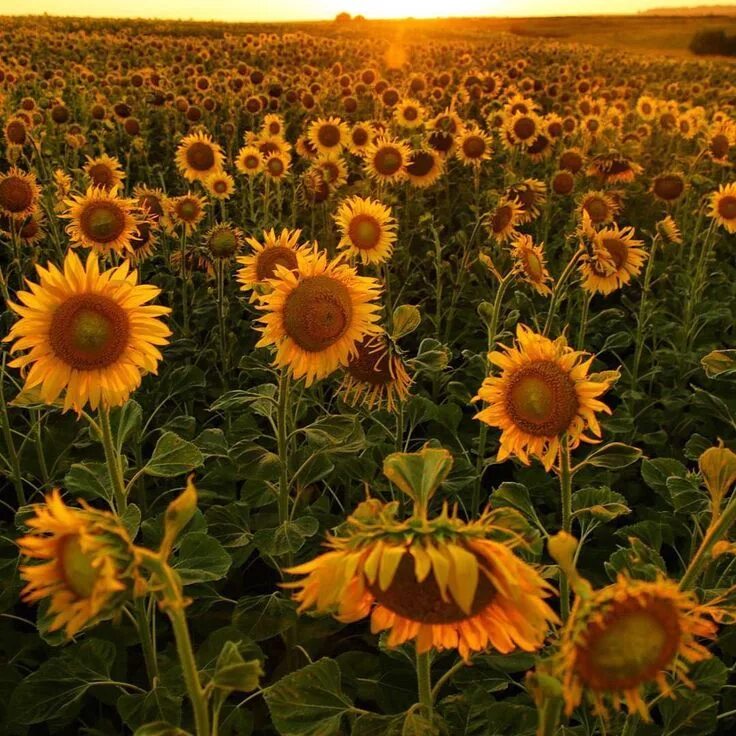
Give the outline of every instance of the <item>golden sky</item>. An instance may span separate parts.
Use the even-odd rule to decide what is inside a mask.
[[[384,18],[462,16],[470,17],[488,15],[513,16],[538,15],[557,15],[636,12],[647,7],[670,7],[698,4],[697,0],[611,0],[605,3],[586,0],[568,0],[562,3],[551,0],[292,0],[109,0],[105,3],[98,0],[0,0],[0,14],[24,14],[47,13],[55,15],[126,17],[154,17],[205,20],[258,21],[309,20],[332,19],[340,10],[355,14],[361,13],[368,18]]]

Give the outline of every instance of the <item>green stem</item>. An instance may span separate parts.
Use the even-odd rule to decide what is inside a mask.
[[[43,451],[42,426],[42,416],[40,410],[34,410],[35,422],[35,432],[36,436],[35,440],[36,452],[42,481],[45,486],[49,481],[49,474],[44,452]]]
[[[624,724],[621,734],[621,736],[635,736],[640,720],[638,715],[630,713],[627,717]]]
[[[2,375],[0,379],[0,417],[2,420],[2,427],[3,435],[10,461],[12,480],[15,488],[17,501],[19,507],[25,505],[26,501],[19,459],[16,450],[12,435],[8,411],[4,393],[4,381],[5,367],[3,358]]]
[[[577,341],[577,346],[579,350],[583,350],[587,329],[590,305],[593,295],[592,293],[584,292],[583,295],[583,300],[582,311]]]
[[[514,272],[510,272],[500,281],[495,298],[487,333],[488,345],[488,353],[492,352],[495,348],[501,309],[505,292],[515,276]],[[476,460],[476,476],[471,505],[471,514],[475,513],[479,507],[485,456],[485,449],[487,438],[488,427],[484,422],[480,422],[478,441],[478,450]],[[489,363],[486,357],[486,368],[489,369]]]
[[[653,271],[653,267],[658,239],[657,235],[653,239],[643,285],[637,324],[635,343],[635,354],[632,369],[632,389],[635,389],[638,380],[641,357],[642,357],[644,342],[644,322],[646,315],[646,309]]]
[[[151,634],[148,617],[146,609],[146,598],[140,596],[135,602],[135,618],[143,651],[145,664],[150,687],[153,688],[159,676],[156,655]]]
[[[218,258],[215,263],[217,292],[216,296],[217,304],[218,329],[220,341],[220,346],[223,374],[227,372],[228,366],[228,357],[226,327],[226,320],[224,300],[224,270],[224,259]]]
[[[431,681],[430,662],[430,652],[421,653],[417,652],[416,657],[416,666],[419,702],[424,708],[429,719],[431,720],[433,715],[433,701]]]
[[[116,510],[118,514],[124,513],[127,506],[127,500],[122,468],[119,455],[116,450],[113,439],[108,408],[101,406],[98,411],[98,422],[101,433],[106,462],[112,486]]]
[[[704,536],[699,548],[693,557],[680,583],[681,589],[686,590],[694,586],[704,568],[709,561],[713,546],[726,535],[736,520],[736,496],[732,496],[729,502],[719,517],[712,521]]]
[[[570,534],[572,529],[572,477],[570,467],[570,452],[568,439],[565,434],[561,439],[559,455],[560,464],[559,471],[559,477],[561,497],[562,519],[562,530]],[[570,599],[569,582],[566,574],[561,570],[560,587],[560,603],[561,617],[563,621],[568,619],[570,607]]]
[[[288,405],[289,383],[290,383],[288,370],[283,368],[280,375],[278,389],[277,430],[277,444],[280,467],[278,507],[280,526],[289,520],[289,494],[288,471],[287,409]]]
[[[551,328],[553,319],[556,313],[566,283],[583,252],[581,247],[571,258],[556,283],[553,291],[547,316],[543,332],[543,336],[548,336]]]

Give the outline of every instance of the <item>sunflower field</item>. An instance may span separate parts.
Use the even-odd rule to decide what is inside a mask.
[[[0,414],[0,731],[3,736],[525,736],[693,736],[734,734],[736,726],[736,81],[732,62],[662,57],[510,35],[400,35],[392,25],[375,34],[334,25],[281,27],[15,18],[0,25],[0,285],[3,297]]]

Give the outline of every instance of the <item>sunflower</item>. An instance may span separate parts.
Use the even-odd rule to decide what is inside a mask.
[[[367,336],[356,345],[356,354],[349,359],[339,391],[344,401],[352,406],[364,406],[369,409],[385,405],[388,411],[392,412],[397,408],[397,404],[406,400],[412,380],[407,371],[405,363],[390,339],[384,334]]]
[[[136,199],[138,208],[147,214],[145,215],[156,223],[166,214],[166,207],[167,197],[162,189],[139,184],[134,187],[133,191],[133,195]]]
[[[275,277],[277,266],[281,266],[295,273],[298,269],[297,252],[307,252],[308,246],[298,246],[302,230],[291,230],[283,229],[279,236],[272,228],[270,231],[263,231],[263,244],[254,238],[247,238],[245,242],[252,248],[253,252],[249,255],[237,257],[237,261],[241,266],[236,275],[236,279],[241,285],[241,291],[251,291],[258,285],[265,287],[269,285],[269,280]]]
[[[294,589],[300,612],[311,609],[332,615],[345,624],[370,616],[372,634],[388,630],[387,645],[392,648],[413,640],[418,653],[455,648],[466,662],[472,653],[492,648],[505,654],[517,648],[531,652],[541,648],[549,626],[557,618],[545,601],[552,589],[536,570],[513,553],[520,542],[518,535],[504,525],[503,512],[485,512],[479,519],[468,523],[449,513],[446,503],[438,516],[428,519],[425,503],[415,503],[414,514],[405,520],[398,517],[399,502],[384,504],[376,499],[367,499],[348,519],[340,535],[327,538],[329,551],[308,562],[285,571],[303,578],[284,586]],[[397,467],[410,454],[387,457],[383,471],[403,491],[415,498],[433,494],[413,489]],[[452,465],[447,450],[426,448],[413,456],[423,460],[429,454],[442,456],[435,463],[444,465],[442,481]]]
[[[126,530],[112,513],[99,511],[85,505],[81,509],[66,506],[58,490],[54,490],[45,497],[45,503],[33,505],[34,516],[25,522],[31,532],[17,541],[21,554],[39,563],[20,566],[20,576],[27,583],[20,594],[25,602],[34,603],[46,598],[50,599],[48,613],[53,617],[48,631],[64,630],[67,637],[71,637],[85,627],[116,614],[133,589],[136,581],[132,543]]]
[[[283,135],[285,131],[284,121],[281,115],[270,113],[265,116],[263,122],[261,130],[262,134],[269,136]]]
[[[581,213],[587,213],[593,225],[597,226],[611,223],[620,209],[619,205],[610,193],[601,191],[589,191],[582,195],[579,201],[579,209]]]
[[[3,130],[4,136],[9,146],[13,146],[21,149],[29,140],[29,136],[28,127],[25,120],[20,117],[10,117],[5,124]]]
[[[166,215],[164,224],[168,231],[173,231],[180,225],[186,234],[194,233],[205,214],[206,200],[202,197],[194,194],[190,193],[169,199],[166,204]]]
[[[620,228],[614,225],[594,234],[593,254],[585,257],[581,262],[581,272],[583,276],[582,288],[592,293],[610,294],[630,281],[631,277],[639,274],[649,254],[642,248],[643,242],[634,238],[634,228]]]
[[[331,192],[347,184],[348,171],[345,161],[341,156],[331,155],[319,155],[311,166],[312,170],[318,171]]]
[[[601,179],[604,183],[609,184],[620,182],[624,183],[628,183],[634,180],[638,174],[642,173],[642,167],[625,156],[618,153],[612,153],[608,154],[603,154],[593,157],[588,164],[588,175]]]
[[[65,201],[68,210],[61,216],[71,222],[65,227],[74,247],[79,246],[90,248],[102,254],[114,251],[122,254],[131,250],[131,240],[137,232],[138,221],[134,213],[136,206],[136,200],[119,198],[114,191],[98,187],[89,187],[84,195],[74,195]]]
[[[554,193],[563,196],[571,194],[575,186],[575,177],[570,171],[562,169],[556,172],[551,181],[551,188]]]
[[[238,228],[228,223],[221,223],[214,226],[204,235],[203,244],[213,259],[229,259],[241,249],[243,242],[243,234]]]
[[[401,127],[412,130],[422,126],[425,118],[425,112],[421,105],[414,100],[408,99],[400,102],[394,110],[393,115],[395,121]]]
[[[547,268],[543,248],[543,244],[535,245],[531,236],[526,234],[521,234],[511,244],[513,257],[515,264],[514,268],[526,282],[530,284],[540,294],[544,296],[551,295],[552,290],[546,283],[552,280]]]
[[[708,215],[717,223],[725,228],[730,233],[736,232],[736,183],[728,183],[720,186],[718,191],[711,194],[709,200],[709,206]]]
[[[393,183],[401,180],[406,177],[406,168],[411,156],[411,151],[405,143],[382,136],[366,148],[365,155],[365,166],[370,177],[381,183]]]
[[[577,149],[572,148],[565,151],[561,154],[558,165],[560,169],[568,171],[574,175],[581,171],[584,165],[584,158],[582,153]]]
[[[339,154],[347,144],[349,137],[349,130],[347,124],[339,118],[335,117],[331,117],[326,119],[320,118],[310,124],[308,130],[307,134],[310,141],[319,153],[326,154],[334,153]]]
[[[263,157],[260,151],[256,146],[246,145],[239,150],[235,162],[235,166],[239,172],[247,176],[254,176],[263,171],[264,162]]]
[[[587,375],[593,358],[584,359],[585,353],[571,349],[561,337],[553,341],[518,324],[516,345],[489,353],[488,360],[502,369],[501,376],[486,377],[474,400],[482,400],[488,404],[475,418],[501,430],[498,460],[502,461],[512,455],[528,465],[530,455],[540,459],[547,471],[551,468],[559,451],[561,438],[565,437],[572,450],[582,442],[596,442],[602,433],[595,412],[611,412],[598,398],[610,387],[606,381],[591,381]],[[583,433],[588,430],[593,434],[593,439]]]
[[[631,580],[620,574],[616,582],[594,592],[588,597],[578,597],[563,632],[558,662],[559,676],[563,683],[565,706],[568,715],[580,704],[584,696],[591,702],[597,715],[607,716],[607,699],[617,711],[623,701],[630,712],[638,713],[645,721],[649,720],[648,709],[643,697],[643,686],[656,682],[662,694],[673,697],[673,689],[665,677],[669,672],[676,680],[690,684],[686,676],[689,665],[711,658],[712,654],[697,638],[713,639],[717,631],[715,620],[721,619],[725,613],[713,604],[699,604],[693,593],[682,591],[675,582],[662,578],[652,581]]]
[[[215,171],[206,178],[203,183],[205,188],[210,196],[221,201],[226,201],[233,193],[235,189],[235,183],[232,177],[227,173],[223,171]]]
[[[166,345],[170,331],[159,318],[171,311],[166,307],[145,304],[161,292],[154,286],[137,284],[137,272],[130,270],[127,261],[100,274],[97,255],[92,250],[84,267],[75,252],[69,250],[62,271],[52,264],[46,268],[36,265],[40,283],[29,283],[30,290],[16,293],[20,304],[8,304],[20,317],[3,341],[14,341],[10,351],[29,350],[26,354],[13,360],[10,365],[25,372],[25,390],[40,386],[41,398],[48,404],[54,403],[64,389],[64,412],[73,407],[79,414],[88,403],[92,408],[122,405],[139,385],[144,372],[156,373],[158,363],[162,358],[157,346]]]
[[[471,166],[480,166],[482,162],[490,159],[492,151],[491,147],[492,143],[491,138],[482,131],[475,128],[468,128],[461,133],[457,138],[455,150],[455,155],[464,165]]]
[[[348,150],[355,155],[363,156],[368,146],[373,142],[375,135],[375,131],[370,123],[359,122],[351,127],[347,144]]]
[[[668,215],[656,223],[656,227],[657,231],[664,242],[677,245],[681,245],[683,242],[681,233],[679,227],[674,219]]]
[[[518,221],[521,225],[532,221],[540,215],[543,207],[547,200],[547,190],[544,182],[530,178],[522,181],[509,187],[506,192],[507,199],[515,201],[519,208]]]
[[[130,249],[124,254],[132,263],[137,265],[151,257],[155,251],[158,241],[158,235],[159,229],[157,224],[149,214],[149,218],[137,224],[137,234],[132,237],[130,243]]]
[[[667,204],[671,204],[679,200],[683,195],[686,189],[687,185],[685,177],[678,172],[668,172],[655,177],[652,181],[651,186],[651,191],[655,198]]]
[[[260,308],[265,313],[260,317],[262,336],[256,347],[276,345],[275,366],[288,368],[295,379],[304,376],[307,388],[316,380],[326,377],[340,366],[347,366],[350,357],[356,353],[356,344],[366,336],[380,331],[378,324],[380,305],[375,301],[381,292],[379,282],[372,278],[358,276],[354,268],[342,262],[341,258],[328,262],[326,254],[313,251],[308,253],[297,252],[297,271],[277,265],[274,278],[269,279],[272,291],[262,296]]]
[[[288,174],[290,167],[290,159],[288,154],[275,152],[267,156],[264,161],[264,173],[268,179],[278,182],[282,180]]]
[[[22,219],[33,213],[37,207],[40,195],[40,190],[34,173],[25,173],[14,166],[6,174],[0,174],[0,213],[15,219]]]
[[[711,160],[716,163],[726,165],[729,163],[729,156],[731,148],[736,144],[736,124],[729,120],[715,123],[708,132],[707,143],[707,152]]]
[[[520,223],[521,209],[516,200],[502,198],[493,211],[486,216],[486,226],[491,236],[498,241],[502,243],[514,236],[516,233],[516,225]]]
[[[87,160],[83,169],[90,182],[90,187],[98,187],[113,192],[121,186],[126,176],[124,171],[119,161],[115,158],[105,154],[94,158],[87,156]]]
[[[504,139],[513,146],[519,146],[526,148],[533,144],[541,132],[542,124],[540,119],[534,112],[522,112],[520,111],[508,117],[504,125]]]
[[[343,200],[334,216],[342,235],[337,247],[344,249],[352,256],[359,256],[363,263],[381,263],[390,259],[396,238],[395,230],[397,226],[389,208],[377,201],[355,196]]]
[[[222,169],[224,160],[223,152],[219,145],[214,142],[210,136],[201,132],[196,132],[184,137],[178,146],[175,157],[177,166],[185,178],[189,181],[205,180],[210,174]]]
[[[430,148],[412,151],[406,169],[406,174],[411,186],[418,188],[427,188],[433,184],[442,176],[444,169],[444,162],[442,156]]]

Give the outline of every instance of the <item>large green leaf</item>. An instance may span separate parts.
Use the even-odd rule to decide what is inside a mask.
[[[166,431],[159,437],[152,456],[145,467],[145,472],[149,475],[161,477],[173,477],[184,474],[202,465],[204,459],[202,453],[196,445],[183,439],[173,432]]]

